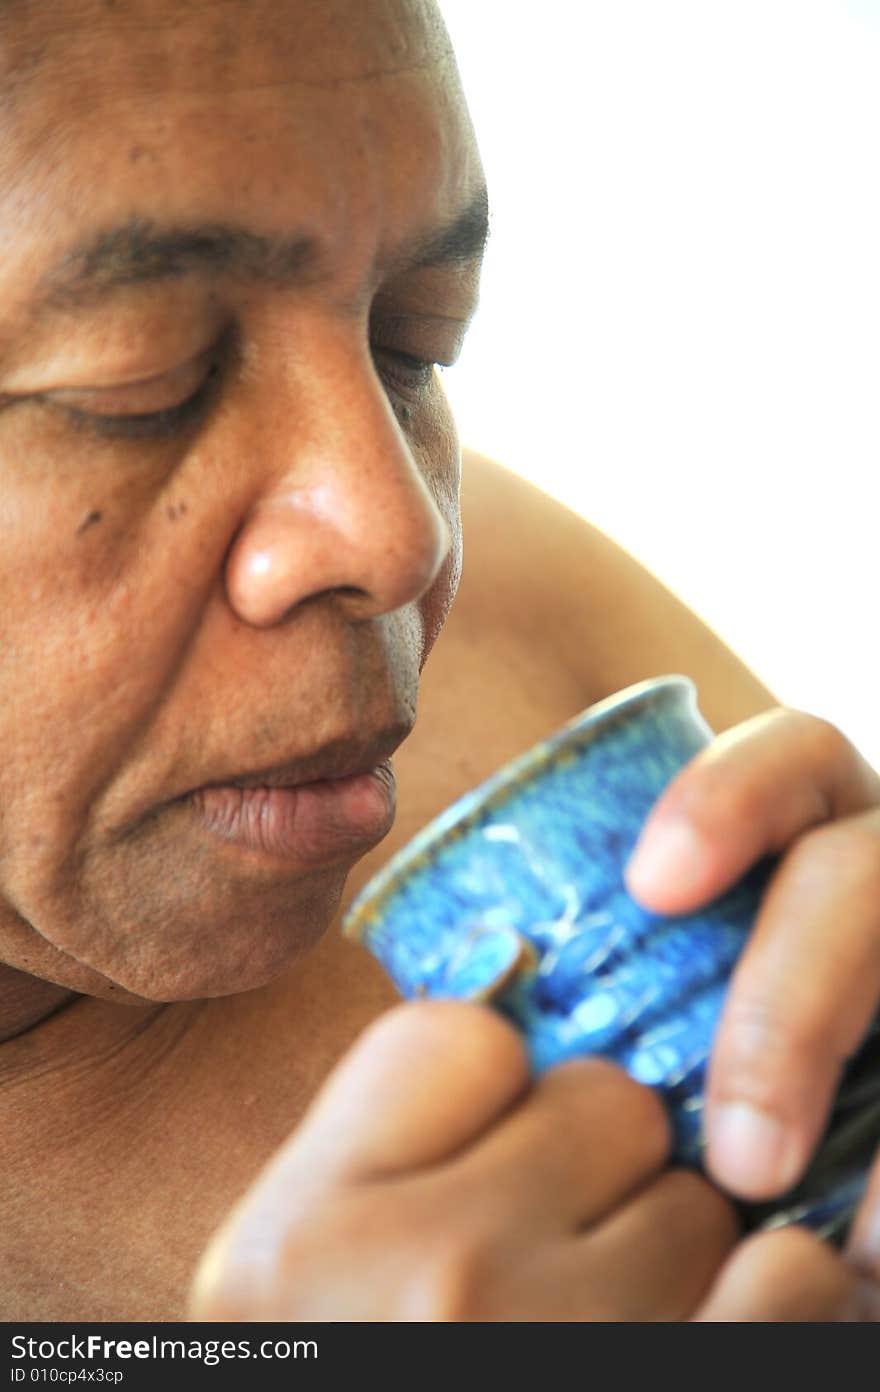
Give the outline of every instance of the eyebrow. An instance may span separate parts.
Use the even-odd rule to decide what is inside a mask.
[[[71,250],[40,282],[45,306],[63,308],[96,301],[117,289],[206,273],[283,287],[300,284],[314,274],[321,253],[318,241],[312,237],[266,238],[234,224],[220,223],[161,226],[143,218],[133,217]],[[453,221],[395,253],[385,269],[391,274],[449,264],[474,262],[483,256],[489,232],[488,199],[484,186]]]

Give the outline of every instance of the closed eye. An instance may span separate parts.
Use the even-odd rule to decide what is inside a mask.
[[[393,386],[397,386],[416,391],[427,386],[433,376],[435,360],[422,358],[412,354],[379,346],[374,346],[373,355],[377,370],[382,378]]]
[[[170,437],[195,419],[207,407],[215,389],[221,366],[217,349],[213,346],[208,351],[169,372],[139,381],[109,387],[60,389],[46,394],[42,399],[49,405],[59,410],[78,427],[90,430],[104,437],[141,439]]]

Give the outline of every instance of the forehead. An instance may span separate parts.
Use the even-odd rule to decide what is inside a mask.
[[[434,4],[423,0],[61,0],[33,5],[29,0],[0,0],[0,242],[10,269],[20,255],[57,256],[66,244],[125,216],[181,222],[226,218],[231,203],[258,231],[273,235],[314,223],[327,243],[351,244],[353,227],[377,241],[418,231],[418,221],[442,223],[454,208],[465,205],[482,178],[449,42]]]
[[[235,86],[276,81],[315,85],[362,81],[397,70],[433,64],[450,55],[449,40],[434,0],[39,0],[1,0],[0,17],[0,94],[7,105],[25,94],[40,71],[71,89],[81,86],[87,99],[106,86],[120,85],[127,95],[184,84],[193,89],[227,79]],[[48,72],[57,63],[64,71]]]

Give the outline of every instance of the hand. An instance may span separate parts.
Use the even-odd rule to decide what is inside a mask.
[[[731,886],[751,864],[769,853],[784,853],[767,891],[751,938],[736,969],[715,1042],[706,1084],[707,1168],[725,1188],[747,1199],[766,1199],[785,1191],[802,1173],[824,1125],[843,1064],[858,1047],[877,1008],[880,991],[880,780],[841,733],[822,720],[792,711],[776,709],[720,736],[677,777],[654,807],[626,873],[631,893],[650,911],[676,914],[695,910]],[[880,1276],[880,1174],[865,1201],[874,1213],[873,1258]],[[867,1271],[870,1223],[863,1209],[860,1265]]]
[[[196,1279],[190,1315],[199,1320],[493,1321],[497,1320],[684,1319],[695,1310],[737,1237],[733,1210],[717,1191],[693,1172],[662,1170],[671,1138],[658,1098],[603,1060],[566,1062],[530,1085],[523,1045],[505,1021],[481,1006],[436,1001],[398,1006],[370,1028],[333,1073],[297,1132],[253,1186],[211,1244]]]
[[[857,1272],[824,1242],[802,1228],[794,1227],[755,1234],[739,1244],[722,1268],[705,1299],[699,1305],[691,1319],[702,1322],[874,1322],[880,1319],[880,1287],[873,1281],[860,1279]]]

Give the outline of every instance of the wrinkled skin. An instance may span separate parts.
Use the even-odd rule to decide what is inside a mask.
[[[604,1064],[575,1063],[530,1087],[519,1040],[486,1010],[421,1003],[389,1014],[347,1054],[354,1035],[389,1001],[329,936],[300,964],[333,917],[347,871],[368,847],[340,826],[318,859],[242,848],[205,824],[206,797],[236,797],[236,778],[326,754],[342,764],[387,756],[413,728],[419,675],[452,601],[460,571],[459,447],[432,363],[454,359],[476,300],[480,237],[438,259],[436,240],[467,209],[478,224],[483,176],[444,34],[430,4],[407,0],[122,0],[115,4],[7,2],[0,12],[0,449],[2,467],[0,901],[3,1106],[2,1297],[18,1315],[177,1318],[200,1250],[217,1226],[191,1307],[206,1318],[864,1318],[876,1313],[876,1177],[858,1222],[848,1264],[806,1234],[772,1234],[739,1244],[730,1204],[704,1179],[670,1172],[663,1118],[652,1095]],[[782,864],[734,984],[713,1062],[708,1103],[712,1174],[733,1193],[771,1195],[807,1161],[842,1058],[858,1044],[877,999],[877,778],[840,735],[810,717],[776,711],[721,738],[661,800],[629,871],[632,892],[663,913],[704,903],[768,849]],[[519,553],[484,580],[499,606],[446,668],[464,687],[477,653],[499,690],[532,659],[535,634],[552,634],[581,704],[649,671],[615,664],[648,611],[666,666],[683,645],[698,681],[717,673],[708,641],[643,588],[628,608],[585,530],[556,521],[524,575]],[[472,698],[427,746],[436,764],[487,738],[492,720]],[[730,705],[753,715],[756,693],[736,672]],[[41,1027],[40,1018],[76,990],[85,996]],[[117,1009],[115,1003],[173,1002],[160,1010]]]
[[[344,840],[317,866],[246,853],[204,830],[186,794],[244,773],[304,758],[323,746],[378,737],[384,757],[413,727],[419,673],[452,599],[460,566],[457,439],[436,373],[420,380],[406,359],[451,361],[474,307],[478,259],[407,271],[407,251],[478,198],[483,178],[443,32],[429,7],[399,4],[314,6],[305,25],[283,23],[275,3],[182,8],[168,4],[117,8],[12,7],[3,41],[6,93],[0,159],[0,456],[4,473],[0,610],[3,614],[0,951],[7,962],[82,992],[166,1001],[260,986],[312,943],[328,923],[349,868],[363,849]],[[267,269],[194,270],[112,284],[113,266],[88,290],[80,246],[132,220],[151,231],[233,222],[249,236],[284,243]],[[207,404],[173,428],[122,435],[113,420],[171,409],[202,387]],[[284,275],[294,238],[314,241],[299,275]]]

